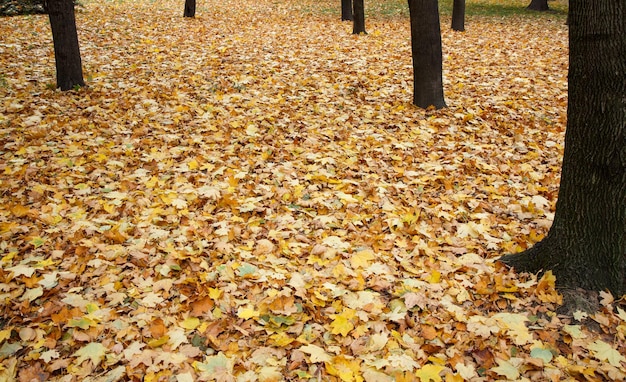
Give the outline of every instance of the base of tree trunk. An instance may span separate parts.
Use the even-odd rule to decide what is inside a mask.
[[[542,260],[542,248],[545,242],[541,241],[523,252],[510,254],[502,256],[498,260],[519,272],[536,273],[542,273],[544,269],[551,269],[545,267],[549,264],[543,264]]]
[[[605,269],[611,265],[604,265],[600,266],[584,263],[581,253],[597,250],[595,248],[582,244],[577,248],[571,244],[567,245],[564,240],[557,235],[549,235],[544,239],[525,251],[518,253],[501,256],[498,260],[518,272],[523,272],[542,275],[544,271],[551,270],[556,277],[556,286],[561,290],[571,289],[589,291],[589,292],[610,289],[615,284],[619,284],[619,280],[615,280],[613,273],[609,272]],[[578,302],[569,300],[564,304],[578,306]],[[622,291],[618,288],[617,294]],[[616,299],[621,296],[615,295]]]
[[[527,9],[530,10],[543,12],[551,10],[550,9],[547,3],[547,1],[533,1],[528,5]]]
[[[573,288],[563,288],[557,290],[563,297],[563,304],[556,310],[557,314],[571,317],[578,311],[589,313],[596,313],[600,308],[600,302],[599,293],[596,291],[592,291],[579,288],[571,289]],[[595,321],[589,320],[590,322]]]
[[[574,249],[570,246],[561,243],[557,236],[548,236],[525,251],[515,254],[510,254],[502,256],[499,261],[519,272],[524,272],[542,275],[544,271],[551,270],[556,277],[556,283],[559,288],[581,288],[587,290],[602,290],[606,288],[601,285],[604,281],[602,271],[595,268],[589,264],[579,264],[576,259],[581,257],[576,255],[580,248]]]
[[[557,314],[569,317],[573,317],[574,313],[581,311],[592,314],[598,311],[600,307],[598,291],[592,289],[586,289],[575,287],[570,287],[568,281],[559,276],[559,271],[558,266],[547,264],[549,263],[541,260],[548,256],[544,256],[548,246],[543,242],[539,242],[533,247],[521,253],[505,255],[498,260],[518,272],[523,272],[542,275],[545,270],[551,269],[556,276],[556,282],[557,290],[563,297],[562,305],[556,310]],[[593,325],[596,324],[594,320],[588,320],[583,324],[593,330]]]
[[[196,9],[196,1],[194,0],[186,0],[185,3],[184,12],[183,17],[193,18],[195,17]]]

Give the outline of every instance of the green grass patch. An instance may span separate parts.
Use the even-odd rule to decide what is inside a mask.
[[[526,9],[531,0],[466,0],[466,17],[510,17],[514,16],[533,17],[548,17],[561,16],[565,18],[567,14],[568,4],[568,0],[553,0],[549,1],[550,11],[546,12],[538,12]],[[408,4],[406,0],[365,0],[366,18],[409,17]],[[340,0],[325,0],[321,1],[312,2],[302,7],[303,11],[316,14],[338,16],[341,14]],[[443,16],[451,16],[453,0],[439,0],[440,14]]]

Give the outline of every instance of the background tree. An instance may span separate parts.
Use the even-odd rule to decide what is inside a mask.
[[[452,19],[451,28],[456,31],[464,31],[465,9],[465,0],[454,0],[453,2]]]
[[[341,0],[341,5],[342,13],[341,20],[344,21],[352,21],[353,19],[352,4],[352,0]]]
[[[548,0],[531,0],[531,2],[528,6],[527,9],[538,11],[549,11]]]
[[[626,0],[569,0],[570,39],[567,124],[561,181],[554,222],[546,237],[534,246],[522,253],[504,256],[500,260],[519,271],[538,272],[542,270],[553,270],[561,287],[578,287],[590,290],[610,290],[616,297],[626,293],[626,55]]]
[[[437,0],[408,0],[410,16],[413,71],[414,82],[413,103],[418,106],[424,108],[431,106],[438,108],[445,107],[442,78],[442,50],[441,35]]]
[[[364,4],[364,0],[353,0],[353,34],[367,33],[365,29],[365,17]]]
[[[185,0],[184,15],[184,17],[195,17],[196,7],[196,0]]]
[[[52,32],[56,66],[57,87],[63,90],[69,90],[79,86],[84,86],[82,66],[74,10],[74,4],[72,0],[47,0],[45,8],[48,12]]]

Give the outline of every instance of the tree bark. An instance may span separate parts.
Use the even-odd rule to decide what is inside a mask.
[[[72,0],[47,0],[46,5],[52,32],[56,67],[57,87],[64,91],[72,89],[78,86],[85,86],[83,78],[82,66],[74,10],[74,5]]]
[[[452,20],[451,27],[454,31],[465,31],[464,25],[465,15],[465,0],[453,0]]]
[[[616,297],[626,293],[626,78],[626,0],[569,0],[570,39],[567,124],[561,181],[554,222],[546,238],[525,252],[501,257],[502,261],[520,271],[537,272],[551,269],[556,276],[558,285],[565,287],[578,287],[590,290],[610,290]]]
[[[353,0],[353,34],[367,34],[365,27],[365,17],[364,4],[364,0]]]
[[[185,0],[184,15],[184,17],[191,17],[191,18],[195,17],[196,7],[196,0]]]
[[[341,0],[342,13],[341,20],[344,21],[352,21],[353,19],[352,4],[352,0]]]
[[[446,106],[444,99],[442,77],[442,50],[441,35],[437,0],[408,0],[410,14],[412,55],[414,84],[413,103],[417,106],[424,108],[431,106],[441,108]]]
[[[548,0],[531,0],[531,2],[528,6],[527,9],[531,10],[540,11],[549,11]]]

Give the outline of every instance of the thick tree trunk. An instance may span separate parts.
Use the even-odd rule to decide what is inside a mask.
[[[195,17],[196,7],[196,0],[185,0],[184,15],[184,17],[191,17],[191,18]]]
[[[446,106],[443,93],[442,72],[442,50],[441,35],[437,0],[408,0],[410,14],[413,69],[414,84],[413,103],[417,106],[424,108],[431,106],[441,108]]]
[[[353,34],[362,34],[360,33],[366,34],[365,25],[365,17],[364,4],[364,0],[354,0],[353,3]]]
[[[531,2],[528,6],[527,9],[531,10],[540,11],[549,11],[548,0],[531,0]]]
[[[63,90],[69,90],[79,86],[84,86],[82,67],[74,10],[74,5],[72,0],[47,0],[46,6],[49,16],[53,39],[56,67],[57,87]]]
[[[352,1],[353,0],[341,0],[341,5],[342,13],[341,20],[344,21],[351,21],[353,20]]]
[[[455,31],[465,31],[464,25],[465,15],[465,0],[454,0],[453,3],[452,19],[451,28]]]
[[[570,38],[570,59],[568,101],[568,118],[561,181],[554,222],[546,238],[530,249],[519,254],[505,256],[500,260],[520,271],[537,272],[550,269],[557,277],[557,284],[566,287],[579,287],[591,290],[610,290],[616,297],[626,293],[626,78],[626,0],[569,0]]]

